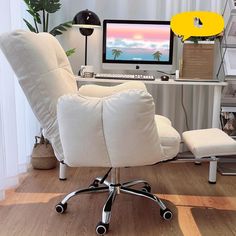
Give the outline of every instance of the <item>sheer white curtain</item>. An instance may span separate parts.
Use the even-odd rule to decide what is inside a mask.
[[[39,131],[39,125],[34,116],[20,88],[13,72],[6,60],[1,51],[0,52],[0,199],[4,198],[4,190],[10,187],[16,186],[18,183],[18,174],[26,171],[29,161],[34,141],[34,137]],[[22,0],[10,0],[8,1],[1,1],[0,16],[0,34],[6,32],[23,27],[22,19],[22,15],[24,11],[24,5]]]
[[[98,0],[89,0],[85,1],[81,0],[73,1],[62,0],[62,8],[60,13],[55,16],[54,20],[72,20],[74,15],[81,10],[88,9],[94,11],[99,17],[101,21],[104,19],[131,19],[154,20],[170,20],[173,15],[180,12],[197,10],[212,11],[222,13],[224,5],[227,0],[144,0]],[[182,91],[184,103],[187,111],[187,118],[190,129],[203,128],[211,127],[213,89],[209,87],[205,86],[174,87],[170,86],[148,86],[148,89],[155,99],[156,103],[156,113],[169,117],[172,121],[174,126],[180,133],[187,129],[186,124],[185,117],[181,103]],[[77,73],[79,68],[83,63],[84,59],[84,39],[77,29],[72,29],[60,39],[65,48],[73,47],[77,48],[76,54],[69,58],[70,59],[74,72]],[[102,29],[95,29],[94,34],[88,38],[88,64],[95,65],[95,72],[102,71]],[[175,46],[180,46],[180,42],[175,42]],[[179,50],[180,47],[176,47],[177,55]]]

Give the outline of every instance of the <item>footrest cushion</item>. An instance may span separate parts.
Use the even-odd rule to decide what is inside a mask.
[[[192,153],[193,153],[196,158],[208,157],[209,156],[214,156],[231,155],[236,154],[236,141],[234,140],[221,130],[216,128],[211,128],[209,129],[203,129],[197,130],[187,131],[182,134],[183,140],[184,142]]]

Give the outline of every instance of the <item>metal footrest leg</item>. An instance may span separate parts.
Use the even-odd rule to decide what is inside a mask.
[[[217,161],[216,157],[212,157],[213,159],[214,160],[210,161],[209,166],[209,178],[208,182],[211,184],[215,184],[216,183],[217,167]]]
[[[61,160],[59,167],[59,180],[66,180],[67,178],[66,173],[67,165],[62,161]]]

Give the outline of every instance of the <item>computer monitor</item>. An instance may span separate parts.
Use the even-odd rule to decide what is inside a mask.
[[[154,21],[132,20],[103,20],[103,68],[106,69],[135,70],[163,70],[161,71],[171,70],[173,57],[173,33],[170,27],[170,21]]]

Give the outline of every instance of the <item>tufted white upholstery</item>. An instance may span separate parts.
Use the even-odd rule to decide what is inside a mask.
[[[11,33],[7,33],[0,36],[0,47],[11,65],[16,74],[20,84],[28,100],[35,115],[38,119],[44,131],[45,137],[51,141],[56,156],[59,160],[63,160],[63,153],[59,137],[56,113],[56,106],[58,98],[62,95],[68,93],[74,93],[77,91],[76,82],[69,62],[64,51],[57,40],[52,35],[45,33],[35,33],[18,30]]]
[[[173,128],[170,120],[166,117],[159,115],[155,115],[155,120],[159,135],[161,144],[163,148],[164,155],[168,158],[168,157],[172,157],[176,155],[175,153],[178,152],[179,147],[175,143],[179,138],[179,133]],[[81,95],[93,97],[100,97],[100,98],[112,95],[118,92],[124,91],[125,90],[134,88],[136,89],[140,89],[144,91],[147,91],[145,86],[143,82],[137,81],[130,81],[132,82],[128,82],[115,86],[111,86],[107,87],[105,86],[91,85],[81,86],[79,90],[79,94]]]
[[[99,177],[95,178],[89,188],[75,190],[67,194],[56,206],[57,213],[64,213],[67,208],[67,203],[70,199],[83,193],[94,193],[104,191],[109,193],[108,197],[102,211],[102,221],[97,224],[96,231],[99,235],[104,235],[108,229],[110,221],[112,206],[118,194],[123,193],[144,197],[150,199],[160,206],[161,216],[165,219],[171,219],[172,213],[158,197],[150,192],[151,188],[147,181],[143,180],[128,181],[124,183],[120,181],[120,167],[126,167],[150,165],[175,157],[179,150],[180,138],[179,134],[171,127],[171,123],[168,119],[161,116],[155,116],[155,108],[152,96],[146,91],[142,89],[130,89],[114,93],[110,92],[114,89],[106,89],[107,96],[103,96],[100,92],[100,97],[90,97],[79,94],[81,93],[61,96],[58,101],[57,112],[59,131],[65,158],[64,160],[67,165],[74,167],[111,167],[104,177]],[[145,186],[140,190],[131,188],[137,184],[142,184]],[[164,133],[163,140],[159,137],[160,129]],[[111,170],[111,181],[106,178]],[[172,136],[168,140],[168,135]]]
[[[173,150],[172,152],[165,152],[158,134],[158,129],[156,124],[154,103],[151,95],[142,90],[131,89],[105,97],[99,98],[95,98],[72,94],[60,97],[58,104],[58,121],[61,139],[65,157],[65,162],[70,166],[90,166],[113,167],[139,166],[152,164],[172,158],[177,154],[179,150],[180,136],[170,125],[167,121],[164,125],[166,129],[172,130],[174,136],[169,140],[164,140],[167,146]]]
[[[0,35],[0,47],[5,55],[16,74],[20,84],[29,102],[34,113],[38,119],[44,131],[44,135],[51,142],[58,160],[64,160],[64,153],[61,144],[57,121],[56,107],[58,98],[65,94],[75,94],[71,97],[78,99],[76,82],[69,62],[62,48],[56,38],[47,33],[41,33],[37,34],[30,32],[21,30],[18,30]],[[112,101],[117,99],[115,94],[119,92],[134,88],[146,91],[146,87],[142,82],[132,81],[120,85],[108,87],[104,86],[90,85],[82,86],[79,90],[80,95],[93,97],[94,105],[90,104],[90,99],[86,98],[91,107],[98,108],[103,100]],[[155,119],[158,131],[161,135],[160,140],[163,151],[164,158],[174,157],[173,156],[178,148],[178,145],[175,146],[175,142],[171,142],[174,134],[177,143],[179,139],[179,135],[171,126],[170,120],[162,116],[157,115]],[[73,129],[78,131],[77,136],[81,134],[80,129],[76,127]],[[83,113],[77,115],[79,120],[83,118]],[[73,124],[76,126],[76,119]],[[92,142],[90,137],[89,145]],[[110,162],[104,165],[109,166]],[[83,96],[79,96],[81,100]],[[129,109],[126,114],[129,114]],[[176,149],[173,149],[173,144]],[[97,101],[97,106],[95,101]]]

